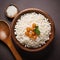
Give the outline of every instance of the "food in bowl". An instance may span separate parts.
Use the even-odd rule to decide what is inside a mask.
[[[16,6],[11,4],[11,5],[8,6],[6,10],[6,13],[7,17],[12,18],[14,18],[18,12],[18,10]]]
[[[30,12],[32,13],[28,13],[21,15],[21,18],[20,16],[16,23],[14,29],[14,33],[16,38],[19,42],[21,44],[28,48],[34,48],[43,47],[41,46],[46,44],[46,41],[50,40],[49,39],[49,37],[51,33],[51,23],[50,23],[48,18],[47,18],[42,14],[34,12]]]

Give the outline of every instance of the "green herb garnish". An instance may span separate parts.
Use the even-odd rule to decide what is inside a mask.
[[[37,25],[34,30],[34,32],[38,35],[40,35],[39,27]]]

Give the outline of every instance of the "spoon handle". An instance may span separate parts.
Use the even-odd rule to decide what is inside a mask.
[[[13,54],[16,60],[22,60],[22,59],[20,55],[15,48],[12,42],[11,38],[9,38],[5,40],[5,42]]]

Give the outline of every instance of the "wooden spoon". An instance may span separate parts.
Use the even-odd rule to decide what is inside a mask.
[[[6,22],[4,21],[0,21],[0,40],[4,42],[9,48],[13,54],[16,59],[17,60],[22,60],[21,56],[20,55],[15,48],[12,42],[11,37],[11,33],[10,28]]]

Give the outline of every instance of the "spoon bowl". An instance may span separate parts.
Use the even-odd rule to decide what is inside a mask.
[[[9,38],[10,33],[10,29],[8,25],[3,21],[0,21],[0,36],[1,34],[0,39],[2,40],[7,38],[8,36]]]
[[[9,25],[8,26],[7,22],[3,21],[0,21],[0,40],[4,42],[9,48],[13,54],[16,60],[22,60],[21,56],[20,55],[15,48],[12,42],[11,38],[11,34],[9,33],[11,33]]]

